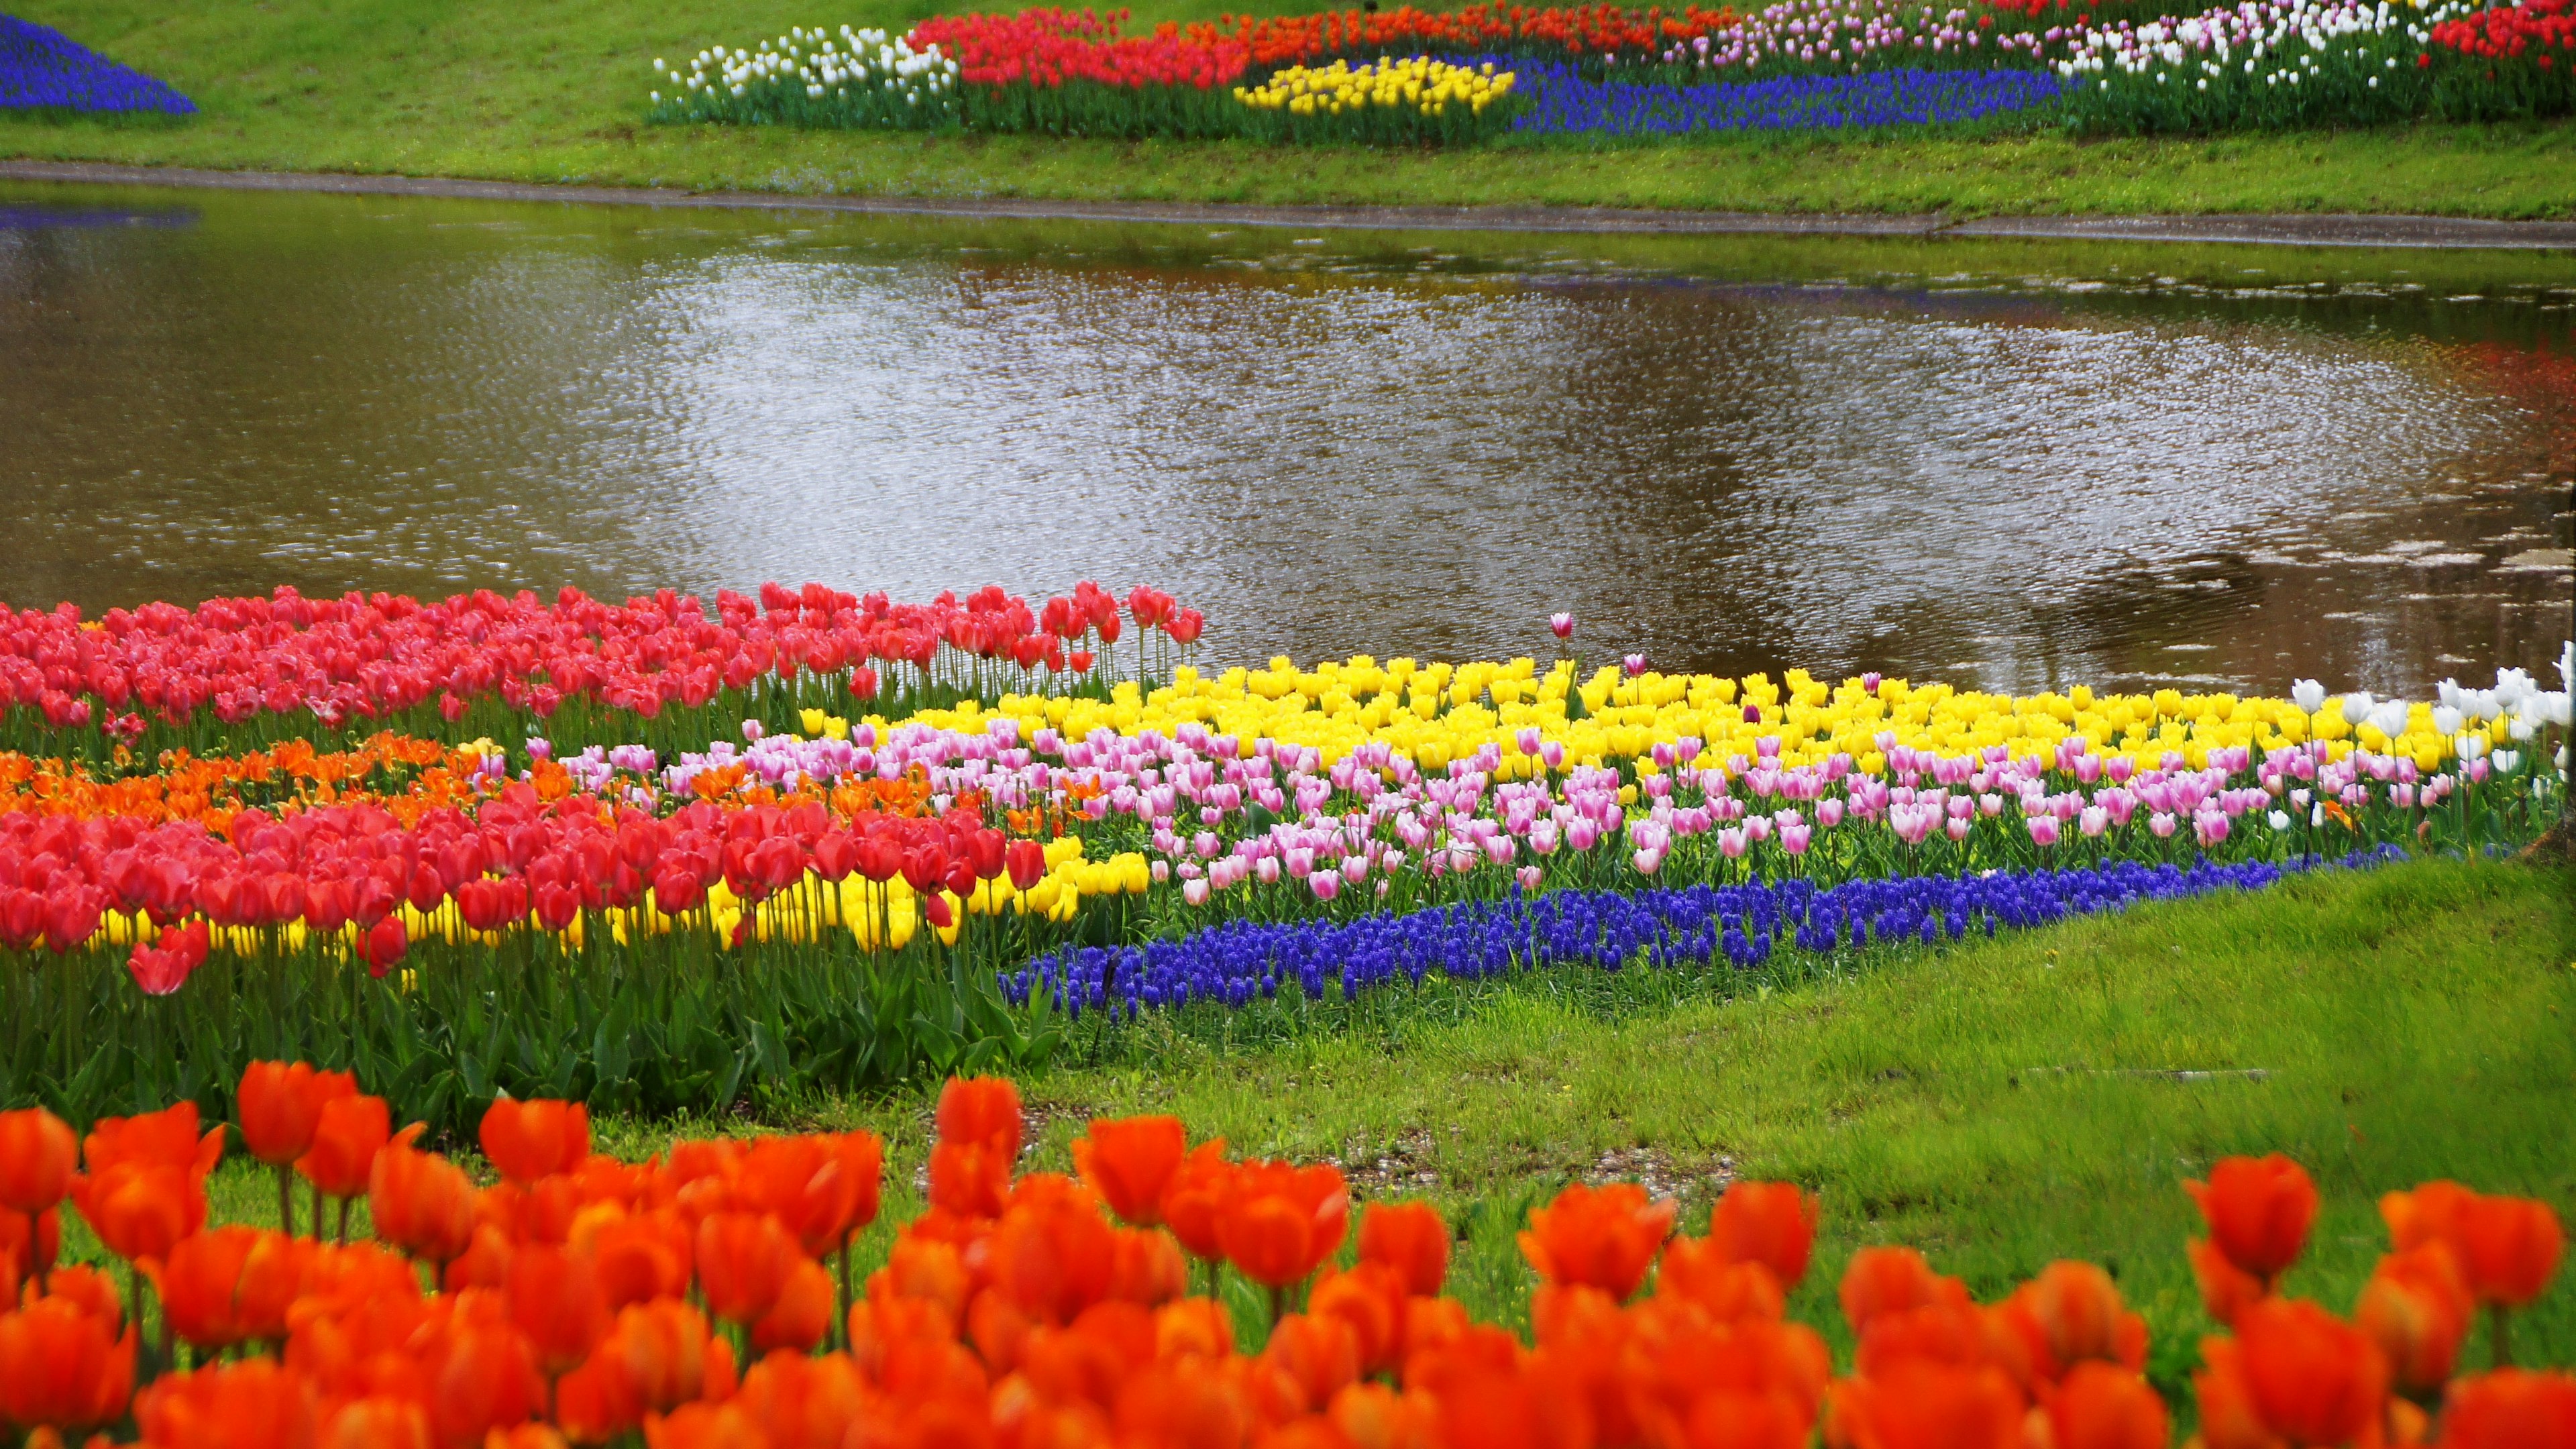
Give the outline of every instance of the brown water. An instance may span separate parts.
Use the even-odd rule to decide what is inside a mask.
[[[0,600],[90,608],[252,590],[745,587],[769,577],[922,595],[946,587],[1157,583],[1206,610],[1216,658],[1534,653],[1550,610],[1576,611],[1595,650],[1641,649],[1661,667],[1879,669],[2005,688],[2081,681],[2275,688],[2302,674],[2388,691],[2552,661],[2570,631],[2568,551],[2576,535],[2576,257],[1906,241],[1333,235],[1077,224],[986,224],[364,198],[160,193],[20,184],[0,196]]]

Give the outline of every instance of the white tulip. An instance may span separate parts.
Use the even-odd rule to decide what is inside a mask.
[[[2373,696],[2368,691],[2357,691],[2342,698],[2342,714],[2347,725],[2358,726],[2369,716],[2374,704]]]
[[[2489,743],[2488,738],[2482,733],[2471,732],[2459,735],[2454,744],[2459,757],[2464,761],[2473,761],[2487,754]]]
[[[2313,715],[2321,709],[2326,698],[2324,687],[2314,679],[2302,679],[2293,683],[2292,698],[2303,713]]]
[[[2463,710],[2446,703],[2435,708],[2433,718],[2436,730],[2445,735],[2457,734],[2462,728],[2465,721]]]

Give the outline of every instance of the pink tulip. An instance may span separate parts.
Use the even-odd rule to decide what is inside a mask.
[[[1209,898],[1211,887],[1209,879],[1202,878],[1185,881],[1182,886],[1182,894],[1186,904],[1192,907],[1200,907],[1205,905]]]
[[[1945,832],[1953,842],[1964,842],[1972,830],[1971,821],[1964,817],[1951,818],[1946,824]]]
[[[1632,653],[1623,656],[1623,667],[1626,674],[1632,678],[1643,675],[1647,668],[1647,659],[1643,653]]]
[[[1780,830],[1780,840],[1784,849],[1793,856],[1803,854],[1811,843],[1812,827],[1804,823],[1783,825]]]
[[[1632,861],[1639,874],[1652,875],[1659,869],[1663,856],[1663,851],[1652,849],[1639,849],[1632,854]]]
[[[1843,820],[1845,813],[1845,803],[1838,799],[1827,799],[1818,803],[1815,812],[1817,826],[1829,829],[1839,825]]]
[[[1728,859],[1739,859],[1744,855],[1748,847],[1746,832],[1740,828],[1732,828],[1718,832],[1718,842],[1722,855]]]
[[[1516,872],[1515,880],[1525,893],[1535,893],[1542,887],[1543,875],[1539,867],[1534,865],[1522,867]]]
[[[2042,847],[2052,847],[2059,843],[2059,823],[2053,815],[2040,814],[2027,817],[2025,823],[2035,844]]]
[[[1516,732],[1516,743],[1521,753],[1526,756],[1533,756],[1539,753],[1543,742],[1541,729],[1536,726],[1523,726]]]
[[[2109,822],[2109,812],[2100,806],[2088,806],[2082,810],[2080,817],[2080,832],[2087,838],[2098,838],[2106,832]]]
[[[1548,623],[1552,631],[1559,640],[1569,639],[1575,631],[1576,626],[1574,616],[1569,612],[1559,612],[1550,616]]]
[[[2171,812],[2158,811],[2152,814],[2149,822],[2151,831],[2160,839],[2169,839],[2175,834],[2179,822]]]
[[[1342,885],[1342,877],[1333,871],[1317,871],[1307,877],[1308,883],[1318,901],[1329,902],[1337,897]]]

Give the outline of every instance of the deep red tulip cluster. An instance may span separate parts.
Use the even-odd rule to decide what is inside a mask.
[[[1037,611],[997,586],[914,605],[807,584],[797,591],[765,583],[756,598],[720,591],[712,619],[699,599],[666,590],[616,606],[565,587],[549,605],[527,591],[507,598],[484,590],[431,603],[383,593],[314,600],[282,587],[273,596],[210,600],[193,610],[157,602],[87,622],[68,604],[49,612],[0,610],[0,712],[26,706],[54,730],[95,726],[129,738],[150,718],[181,727],[208,713],[223,723],[309,712],[329,725],[373,719],[435,704],[450,721],[488,695],[543,719],[575,697],[653,718],[667,706],[703,707],[722,690],[749,691],[766,679],[814,678],[862,699],[876,694],[879,667],[906,667],[928,681],[947,650],[970,682],[976,668],[1007,662],[1022,671],[1089,672],[1092,642],[1115,642],[1120,618],[1116,597],[1086,581],[1070,599],[1051,599]],[[1137,624],[1192,643],[1201,624],[1195,611],[1173,610]]]
[[[1428,1204],[1370,1206],[1347,1253],[1350,1198],[1336,1169],[1233,1159],[1168,1116],[1094,1121],[1074,1145],[1077,1176],[1020,1171],[1023,1105],[1007,1080],[952,1080],[938,1101],[927,1210],[896,1232],[883,1266],[854,1285],[850,1248],[879,1212],[882,1146],[866,1132],[683,1142],[639,1166],[594,1154],[585,1109],[561,1101],[495,1101],[477,1136],[498,1181],[479,1188],[340,1074],[263,1062],[240,1084],[241,1132],[253,1157],[367,1199],[375,1241],[204,1222],[203,1180],[222,1148],[189,1107],[97,1123],[85,1140],[41,1109],[0,1115],[0,1263],[15,1310],[0,1314],[0,1417],[44,1446],[101,1430],[171,1449],[391,1445],[499,1449],[641,1441],[669,1449],[1805,1449],[2165,1449],[2168,1408],[2142,1377],[2147,1330],[2100,1267],[2061,1261],[1990,1304],[1907,1248],[1865,1247],[1848,1261],[1837,1296],[1858,1348],[1841,1376],[1821,1336],[1783,1313],[1812,1259],[1819,1202],[1788,1183],[1732,1184],[1697,1237],[1675,1235],[1675,1208],[1632,1185],[1568,1188],[1532,1215],[1520,1247],[1539,1277],[1530,1345],[1443,1297],[1453,1230]],[[2196,1375],[2202,1449],[2563,1449],[2576,1444],[2576,1376],[2509,1369],[2455,1378],[2459,1341],[2474,1308],[2526,1305],[2547,1287],[2563,1243],[2547,1207],[2436,1182],[2383,1203],[2395,1244],[2351,1321],[2274,1290],[2303,1247],[2315,1195],[2303,1172],[2277,1158],[2224,1160],[2198,1185],[2215,1261],[2250,1285]],[[139,1311],[97,1270],[52,1262],[64,1196],[158,1297],[162,1320],[200,1365],[136,1384]],[[1256,1352],[1216,1298],[1190,1295],[1193,1258],[1266,1289],[1271,1309]]]

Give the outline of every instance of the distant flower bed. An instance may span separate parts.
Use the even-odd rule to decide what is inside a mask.
[[[54,109],[93,113],[130,113],[193,114],[197,109],[189,99],[161,81],[105,59],[47,27],[0,14],[0,109]]]
[[[1914,0],[1780,0],[1757,11],[1473,7],[1450,15],[1405,9],[1160,25],[1144,35],[1124,33],[1125,14],[1053,9],[935,16],[907,32],[794,30],[750,49],[714,46],[675,66],[657,58],[651,112],[656,121],[811,125],[1122,138],[1218,138],[1460,145],[1501,134],[1654,136],[1716,131],[1942,125],[2016,114],[2081,132],[2218,131],[2380,123],[2427,117],[2475,121],[2576,112],[2576,0],[2404,0],[2255,0],[2175,15],[2127,0],[2098,5],[2025,0],[1940,8]],[[1475,75],[1441,92],[1432,70],[1460,59]],[[1412,78],[1412,91],[1358,81]]]

